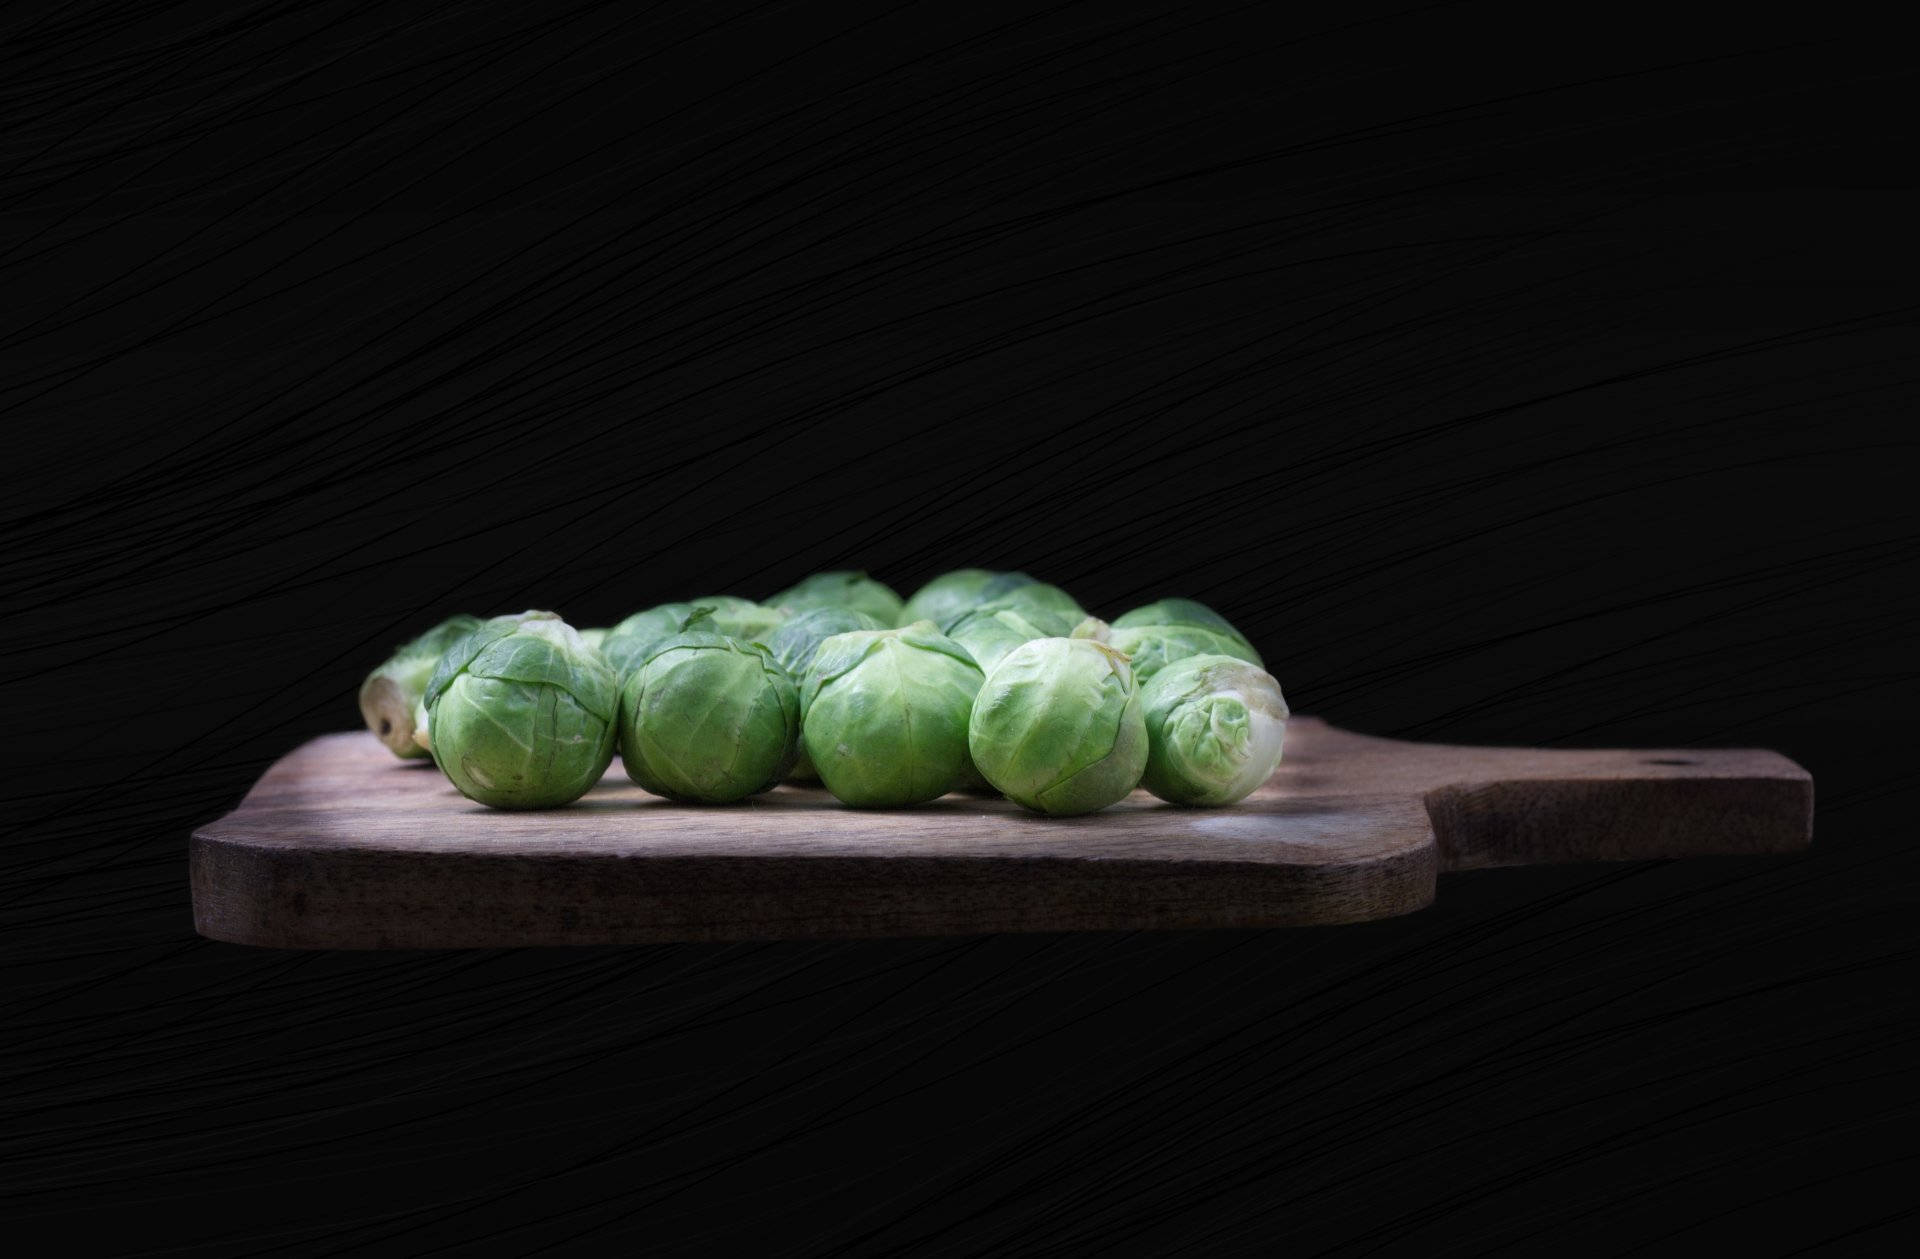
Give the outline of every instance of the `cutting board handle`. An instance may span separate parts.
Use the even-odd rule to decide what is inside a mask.
[[[1458,749],[1474,755],[1457,766],[1462,780],[1433,786],[1423,794],[1444,870],[1570,862],[1652,859],[1685,855],[1786,853],[1805,849],[1811,841],[1814,784],[1804,769],[1777,753],[1759,750],[1588,750]]]

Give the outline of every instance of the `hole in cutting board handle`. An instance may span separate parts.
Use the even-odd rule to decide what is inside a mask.
[[[1656,765],[1679,766],[1697,765],[1698,761],[1685,758],[1645,758],[1642,763]]]

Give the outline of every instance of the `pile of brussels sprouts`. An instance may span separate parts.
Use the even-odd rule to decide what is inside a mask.
[[[1022,574],[966,569],[936,577],[907,600],[862,572],[820,573],[763,602],[718,595],[646,609],[607,629],[575,630],[551,612],[451,618],[403,647],[365,679],[359,701],[368,726],[397,756],[432,757],[460,793],[500,809],[553,808],[576,801],[601,779],[617,750],[633,782],[669,800],[707,804],[734,803],[786,781],[818,782],[848,806],[883,808],[921,804],[955,791],[1001,795],[1044,815],[1076,815],[1106,808],[1139,787],[1177,805],[1232,805],[1267,780],[1281,759],[1287,708],[1278,685],[1247,638],[1213,610],[1188,599],[1163,599],[1106,622],[1090,616],[1065,591]]]

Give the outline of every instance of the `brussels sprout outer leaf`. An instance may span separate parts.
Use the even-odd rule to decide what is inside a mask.
[[[1111,627],[1116,630],[1153,626],[1189,626],[1208,630],[1251,646],[1250,640],[1219,613],[1196,601],[1183,598],[1168,598],[1133,609],[1114,620]]]
[[[982,673],[965,649],[937,632],[929,621],[897,629],[847,632],[828,638],[819,647],[802,689],[802,738],[822,783],[842,802],[861,807],[895,807],[930,801],[959,786],[968,777],[967,722]]]
[[[1045,637],[1063,637],[1069,635],[1070,623],[1066,618],[1048,609],[997,601],[982,606],[960,616],[949,629],[948,636],[968,650],[985,674],[1009,652],[1023,643]]]
[[[1144,683],[1170,663],[1196,655],[1226,655],[1257,665],[1263,664],[1258,652],[1237,635],[1223,635],[1206,628],[1182,625],[1120,626],[1116,621],[1109,640],[1110,645],[1128,655],[1136,676]]]
[[[1017,571],[996,572],[976,591],[979,602],[987,602],[1004,596],[1023,587],[1041,584],[1038,580],[1023,572]]]
[[[1107,644],[1111,638],[1111,627],[1108,622],[1097,617],[1089,615],[1083,618],[1071,631],[1069,637],[1090,640]]]
[[[572,694],[551,685],[529,684],[462,673],[429,709],[435,759],[460,792],[489,807],[508,809],[560,807],[577,799],[602,778],[614,752],[614,725],[580,705]]]
[[[780,609],[756,603],[738,596],[705,596],[690,601],[694,606],[712,608],[714,628],[723,634],[741,641],[764,644],[776,628],[787,619],[787,614]]]
[[[1142,696],[1149,741],[1149,757],[1142,785],[1156,796],[1177,804],[1218,806],[1236,803],[1264,783],[1281,761],[1288,710],[1277,681],[1258,666],[1227,655],[1202,655],[1184,658],[1165,667],[1143,686]]]
[[[358,693],[359,706],[368,728],[394,753],[403,758],[416,758],[426,754],[413,738],[416,728],[415,711],[442,653],[481,624],[480,618],[464,614],[450,617],[397,649],[391,657],[368,675]]]
[[[939,625],[948,623],[961,613],[984,601],[981,591],[987,585],[1003,575],[990,570],[971,568],[951,571],[937,576],[921,586],[907,602],[896,619],[896,625],[905,626],[924,619]]]
[[[1006,655],[986,678],[972,710],[969,741],[974,763],[993,786],[1027,808],[1056,816],[1093,812],[1125,798],[1139,782],[1148,752],[1139,688],[1123,655],[1102,644],[1084,639],[1048,638],[1030,641]]]
[[[886,629],[886,624],[867,614],[847,607],[823,607],[796,613],[774,632],[767,645],[777,661],[797,686],[802,683],[820,644],[833,635],[856,630]],[[805,781],[817,781],[819,775],[806,751],[803,737],[797,741],[798,754],[788,777]]]
[[[396,652],[396,656],[429,657],[435,661],[451,647],[483,623],[483,618],[461,614],[450,617],[402,647]]]
[[[894,626],[902,610],[903,603],[899,595],[889,587],[862,572],[842,570],[815,574],[765,601],[769,606],[783,609],[792,614],[825,607],[851,608],[876,618],[884,626]]]
[[[425,696],[433,758],[463,795],[495,808],[558,807],[579,798],[599,780],[610,762],[616,741],[617,681],[601,657],[551,612],[490,619],[443,656]]]
[[[776,660],[798,684],[803,680],[821,643],[835,635],[857,630],[876,630],[886,628],[887,624],[866,613],[847,607],[821,607],[797,613],[779,627],[766,645]]]
[[[707,596],[696,600],[663,604],[630,616],[615,626],[600,650],[623,681],[633,673],[660,642],[681,632],[691,617],[704,608],[713,616],[707,629],[745,642],[764,641],[784,619],[783,613],[737,596]]]
[[[1015,610],[1031,613],[1047,613],[1064,620],[1068,630],[1088,614],[1069,594],[1060,588],[1026,578],[1022,584],[988,595],[972,606],[960,609],[942,625],[943,631],[952,629],[963,616],[980,609]]]
[[[608,638],[650,636],[654,642],[677,632],[696,605],[686,602],[676,602],[654,606],[628,616],[611,628]]]
[[[521,624],[537,620],[559,621],[557,614],[545,611],[530,610],[525,612],[490,618],[459,639],[443,653],[427,685],[425,699],[430,710],[446,687],[488,646],[516,632]]]
[[[627,773],[640,787],[666,798],[693,803],[731,803],[771,787],[790,771],[797,753],[799,697],[792,681],[766,648],[706,630],[707,618],[698,618],[686,631],[659,642],[626,680],[621,690],[620,722],[622,755]]]
[[[516,633],[487,644],[466,667],[469,674],[506,681],[550,686],[570,692],[584,709],[610,723],[617,713],[617,691],[610,671],[591,648],[584,649],[591,655],[582,658],[583,642],[569,632],[570,641],[560,641],[557,636],[536,632],[561,622],[532,623]]]

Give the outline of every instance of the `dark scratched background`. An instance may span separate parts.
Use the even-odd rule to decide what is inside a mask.
[[[175,3],[80,0],[0,7],[0,693],[7,744],[0,821],[0,1216],[83,1255],[1211,1255],[1880,1254],[1914,1241],[1916,578],[1916,176],[1911,47],[1848,7],[1419,5]],[[1249,631],[1300,710],[1367,732],[1462,742],[1776,746],[1817,777],[1816,847],[1805,857],[1530,869],[1448,878],[1434,909],[1341,929],[372,955],[261,952],[197,939],[188,912],[185,839],[302,739],[357,723],[352,690],[391,645],[443,614],[554,607],[584,625],[693,593],[766,594],[817,568],[864,567],[901,589],[961,564],[1028,568],[1108,614],[1168,593],[1207,600]]]

